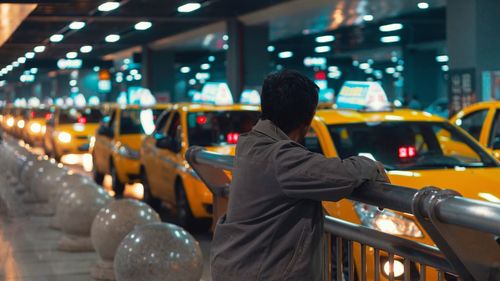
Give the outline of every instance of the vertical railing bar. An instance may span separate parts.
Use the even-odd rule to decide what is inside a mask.
[[[420,271],[420,281],[426,281],[426,268],[425,264],[421,264]]]
[[[336,250],[337,248],[336,259],[337,266],[336,268],[337,272],[336,280],[343,280],[343,255],[342,242],[342,238],[340,237],[336,237]]]
[[[332,235],[329,233],[325,233],[326,239],[326,252],[325,271],[325,275],[326,281],[331,281],[333,276],[332,275],[332,250]]]
[[[444,273],[440,270],[438,272],[438,281],[443,281],[444,277]]]
[[[410,263],[411,263],[410,259],[406,258],[404,260],[404,281],[410,281],[411,275],[411,269]]]
[[[378,249],[374,249],[374,265],[375,269],[374,271],[375,275],[374,277],[374,281],[379,281],[380,279],[380,250]]]
[[[394,281],[394,255],[393,253],[389,253],[389,281]]]
[[[362,244],[361,245],[361,279],[362,281],[366,281],[366,245]]]
[[[349,281],[354,281],[354,267],[355,269],[353,258],[353,241],[349,240],[348,241],[348,261]]]

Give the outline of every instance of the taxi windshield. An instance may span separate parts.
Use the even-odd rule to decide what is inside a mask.
[[[205,146],[215,146],[236,144],[240,134],[250,131],[257,121],[260,114],[258,111],[213,111],[211,112],[194,112],[188,114],[188,136],[190,145]]]
[[[159,109],[127,109],[122,112],[120,120],[120,134],[150,134],[154,131],[155,127],[155,123],[157,118],[163,110]]]
[[[359,123],[328,126],[336,149],[340,158],[345,158],[359,155],[371,157],[383,163],[388,170],[404,170],[433,169],[463,167],[486,167],[497,166],[495,160],[491,157],[475,143],[450,124],[443,122],[381,122],[377,123]]]
[[[87,109],[78,110],[76,109],[62,110],[59,117],[59,124],[67,124],[80,123],[84,124],[89,123],[98,123],[102,120],[103,115],[99,109],[91,108],[85,108]]]

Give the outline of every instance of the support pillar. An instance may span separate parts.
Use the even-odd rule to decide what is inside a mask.
[[[229,48],[227,54],[227,65],[226,70],[228,83],[235,101],[239,101],[240,95],[244,88],[249,87],[261,87],[264,78],[270,70],[269,63],[269,57],[267,49],[269,34],[269,27],[266,25],[246,26],[235,18],[227,20],[227,26],[228,42]]]
[[[142,53],[142,73],[143,77],[142,82],[143,87],[150,89],[159,102],[167,102],[176,101],[174,88],[175,82],[175,69],[174,65],[175,55],[173,51],[165,50],[153,50],[144,45]]]
[[[490,84],[491,78],[500,80],[500,73],[496,78],[494,72],[500,70],[500,38],[498,34],[498,20],[500,16],[500,1],[488,0],[454,0],[447,2],[447,41],[449,56],[449,88],[452,106],[451,110],[454,111],[476,101],[496,98],[494,85]]]

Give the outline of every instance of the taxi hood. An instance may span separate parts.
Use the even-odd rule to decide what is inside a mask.
[[[424,187],[431,186],[438,187],[442,189],[451,189],[457,191],[465,197],[479,200],[488,201],[495,203],[500,203],[500,168],[495,167],[489,168],[467,168],[424,170],[402,171],[389,171],[388,174],[390,179],[393,184],[420,189]]]
[[[64,131],[77,135],[86,135],[91,136],[95,135],[95,133],[100,124],[96,123],[91,123],[83,124],[76,123],[72,124],[62,124],[57,127],[57,131]]]
[[[140,150],[141,144],[145,137],[145,135],[141,134],[130,134],[126,135],[120,135],[119,140],[119,142],[135,150]]]

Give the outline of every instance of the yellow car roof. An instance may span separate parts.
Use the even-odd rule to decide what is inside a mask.
[[[180,109],[187,112],[211,111],[241,111],[245,110],[252,111],[260,111],[260,106],[246,105],[239,104],[229,105],[216,105],[196,103],[179,103],[174,105],[174,109]]]
[[[159,104],[155,104],[154,106],[148,107],[150,106],[132,105],[127,105],[124,107],[120,107],[123,109],[147,109],[151,108],[156,109],[166,109],[172,106],[173,105],[165,103],[161,103]]]
[[[424,121],[428,122],[445,121],[445,119],[426,112],[407,109],[397,109],[385,112],[371,112],[351,110],[341,109],[331,109],[327,110],[318,110],[315,116],[328,125],[333,124],[359,123],[374,122],[401,121]]]

